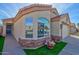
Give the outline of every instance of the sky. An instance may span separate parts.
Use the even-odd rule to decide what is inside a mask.
[[[57,8],[57,9],[60,15],[61,14],[68,13],[70,18],[71,22],[76,24],[79,23],[79,4],[77,3],[52,3],[52,5],[51,3],[52,7]],[[27,6],[29,6],[31,4],[23,3],[24,4],[20,3],[22,4],[16,3],[0,3],[0,25],[2,25],[2,19],[15,17],[20,8]]]
[[[29,26],[27,25],[32,26],[33,26],[33,18],[31,17],[27,17],[29,18],[25,18],[25,23],[24,21],[25,25]]]

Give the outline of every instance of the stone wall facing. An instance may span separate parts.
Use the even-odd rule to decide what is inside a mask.
[[[27,48],[38,48],[46,44],[44,43],[47,42],[51,40],[51,38],[47,37],[49,38],[44,38],[35,40],[23,39],[19,39],[19,42],[22,47]]]

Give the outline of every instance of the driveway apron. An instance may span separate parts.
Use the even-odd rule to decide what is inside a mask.
[[[68,43],[64,49],[58,54],[63,55],[79,55],[79,37],[71,35],[71,36],[68,37],[62,40]]]

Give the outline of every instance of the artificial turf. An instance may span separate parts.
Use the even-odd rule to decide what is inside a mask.
[[[60,42],[56,43],[56,44],[52,49],[48,49],[47,46],[43,46],[37,49],[24,49],[25,53],[28,55],[58,55],[61,50],[65,47],[67,43],[65,42]]]

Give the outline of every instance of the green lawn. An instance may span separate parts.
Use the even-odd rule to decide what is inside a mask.
[[[4,37],[0,36],[0,56],[2,53],[4,42],[5,37],[4,39]]]
[[[53,49],[48,49],[47,46],[44,46],[37,49],[24,49],[24,50],[27,55],[58,55],[61,50],[65,47],[67,43],[63,42],[60,42],[56,43],[56,44]]]

